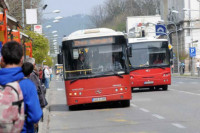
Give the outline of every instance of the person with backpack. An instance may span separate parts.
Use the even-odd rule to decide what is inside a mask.
[[[1,61],[1,65],[2,69],[0,71],[0,84],[1,86],[5,86],[5,91],[7,85],[16,83],[14,84],[16,85],[10,88],[14,88],[13,89],[18,91],[19,96],[23,101],[24,105],[24,109],[23,106],[19,105],[20,106],[16,106],[18,102],[13,101],[11,105],[15,107],[12,108],[17,108],[17,110],[15,109],[7,111],[12,114],[8,115],[0,117],[0,118],[4,118],[4,121],[13,117],[10,116],[14,115],[15,116],[13,120],[11,120],[13,124],[9,124],[9,129],[12,129],[12,131],[8,131],[7,129],[2,127],[7,127],[5,123],[1,123],[0,132],[4,132],[3,131],[19,133],[19,132],[24,133],[34,133],[34,123],[36,123],[41,119],[42,115],[42,110],[40,106],[39,99],[37,93],[35,84],[29,79],[24,78],[24,75],[22,71],[23,55],[23,51],[22,44],[21,46],[18,42],[12,41],[11,42],[7,42],[2,48],[1,53],[2,54]],[[23,118],[17,118],[23,114],[24,112],[24,114]],[[5,94],[1,89],[0,93]],[[0,99],[0,105],[2,101]],[[3,115],[2,112],[0,115]],[[20,95],[22,92],[22,96]],[[0,112],[2,108],[0,108]],[[24,124],[20,124],[23,123],[24,121]],[[2,122],[1,119],[0,122]],[[18,111],[17,113],[15,112]]]

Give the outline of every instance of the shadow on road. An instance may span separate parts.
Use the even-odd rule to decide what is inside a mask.
[[[63,112],[68,111],[81,111],[90,110],[101,109],[116,108],[120,108],[124,106],[119,102],[115,102],[117,101],[113,102],[109,102],[95,103],[80,105],[75,105],[74,104],[73,109],[70,110],[68,106],[65,104],[54,104],[49,106],[49,108],[50,112],[57,111]]]
[[[64,111],[68,111],[68,108],[66,104],[52,104],[54,105],[50,105],[49,108],[50,111],[61,111],[59,112]]]
[[[163,91],[163,90],[159,88],[159,89],[150,90],[149,88],[140,88],[142,89],[138,89],[132,90],[132,93],[136,93],[147,92],[156,92]]]

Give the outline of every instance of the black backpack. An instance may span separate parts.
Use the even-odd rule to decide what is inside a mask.
[[[45,83],[45,72],[44,74],[45,69],[43,69],[42,78],[42,83]]]

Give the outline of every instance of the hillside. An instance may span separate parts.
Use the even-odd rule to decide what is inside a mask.
[[[67,36],[71,33],[77,30],[85,29],[90,28],[92,28],[90,20],[88,15],[73,15],[75,16],[66,17],[62,19],[61,19],[59,23],[53,23],[53,19],[45,20],[45,22],[43,26],[43,33],[48,36],[51,37],[53,36],[52,31],[59,31],[55,34],[58,34],[59,38],[58,37],[58,41],[60,44],[63,36]],[[46,28],[47,25],[51,25],[53,27],[49,28]]]

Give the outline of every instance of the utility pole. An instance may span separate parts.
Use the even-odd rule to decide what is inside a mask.
[[[189,8],[188,12],[189,10],[189,35],[191,38],[190,47],[193,47],[193,40],[191,26],[191,0],[187,1],[190,2],[188,4]],[[195,69],[194,62],[194,58],[192,55],[191,60],[191,76],[194,76],[195,74]]]
[[[24,29],[24,0],[22,0],[22,25]]]

